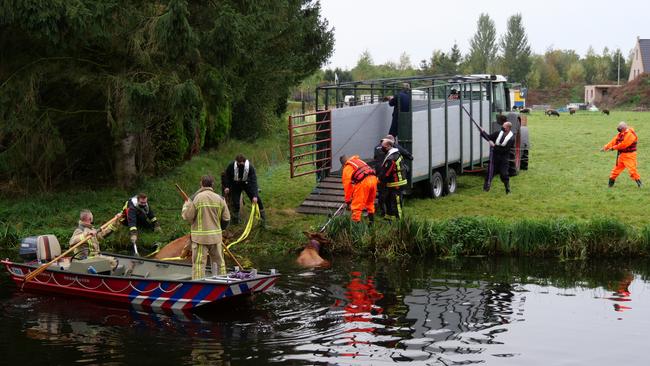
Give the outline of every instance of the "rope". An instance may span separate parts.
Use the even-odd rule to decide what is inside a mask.
[[[254,219],[260,219],[260,214],[259,207],[257,203],[253,203],[247,224],[244,231],[239,238],[235,241],[227,245],[225,248],[228,249],[234,245],[239,243],[246,239],[249,235],[253,227]]]
[[[127,285],[121,290],[114,290],[107,284],[103,278],[102,278],[100,282],[96,287],[86,286],[76,277],[69,284],[65,285],[58,282],[55,277],[52,273],[48,273],[49,277],[46,281],[42,281],[36,277],[35,282],[42,284],[46,284],[54,282],[57,286],[62,287],[70,287],[75,284],[89,290],[95,290],[103,285],[112,293],[123,293],[123,291],[130,287],[134,290],[141,294],[145,293],[149,293],[154,291],[159,290],[164,293],[170,293],[175,291],[184,284],[182,283],[177,284],[173,289],[168,290],[162,289],[160,282],[158,286],[146,291],[140,290],[132,285],[132,281],[130,279]],[[78,274],[70,272],[70,275],[76,275]]]

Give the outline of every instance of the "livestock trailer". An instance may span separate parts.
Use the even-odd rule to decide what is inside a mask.
[[[527,157],[528,141],[528,132],[519,115],[511,111],[509,85],[503,76],[491,75],[441,76],[437,75],[360,81],[321,86],[316,89],[316,112],[289,117],[289,133],[291,177],[316,173],[318,182],[340,170],[339,155],[358,155],[365,160],[372,160],[375,146],[388,133],[394,108],[387,103],[387,99],[404,91],[408,96],[408,109],[401,106],[398,97],[398,143],[413,153],[414,159],[408,162],[409,188],[419,187],[435,198],[455,192],[457,175],[467,172],[475,172],[483,170],[489,158],[489,144],[480,137],[479,125],[489,133],[498,130],[497,115],[505,114],[513,126],[516,137],[516,147],[511,155],[511,175],[516,175],[521,166],[522,156]]]

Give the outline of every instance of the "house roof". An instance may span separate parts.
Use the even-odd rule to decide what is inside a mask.
[[[643,66],[643,68],[645,72],[649,72],[650,70],[650,39],[638,39],[641,54]]]

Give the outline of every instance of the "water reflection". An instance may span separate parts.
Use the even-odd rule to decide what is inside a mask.
[[[611,296],[606,298],[615,302],[613,305],[614,310],[617,312],[623,312],[632,309],[629,303],[632,301],[631,297],[631,293],[629,288],[634,278],[633,274],[629,271],[626,271],[622,279],[618,283],[613,286],[608,286],[608,290],[614,290]]]
[[[444,365],[486,363],[491,365],[578,364],[603,365],[611,364],[642,365],[649,364],[644,351],[645,336],[650,328],[650,267],[644,262],[558,262],[554,261],[477,259],[471,260],[395,264],[337,261],[331,269],[305,272],[288,262],[284,266],[272,263],[286,274],[278,287],[246,304],[234,304],[199,314],[157,314],[107,307],[87,301],[19,293],[5,282],[0,284],[0,353],[6,363],[23,362],[27,353],[44,357],[43,362],[95,364],[147,363],[205,365],[256,365],[269,363],[366,365],[404,363],[419,365]]]

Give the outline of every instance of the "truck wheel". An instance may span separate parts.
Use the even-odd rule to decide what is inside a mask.
[[[455,170],[453,169],[449,169],[448,172],[447,176],[445,180],[445,194],[448,195],[455,193],[455,192],[457,188],[457,175]]]
[[[430,196],[435,199],[442,197],[444,190],[444,182],[441,173],[437,171],[433,173],[430,184]]]

